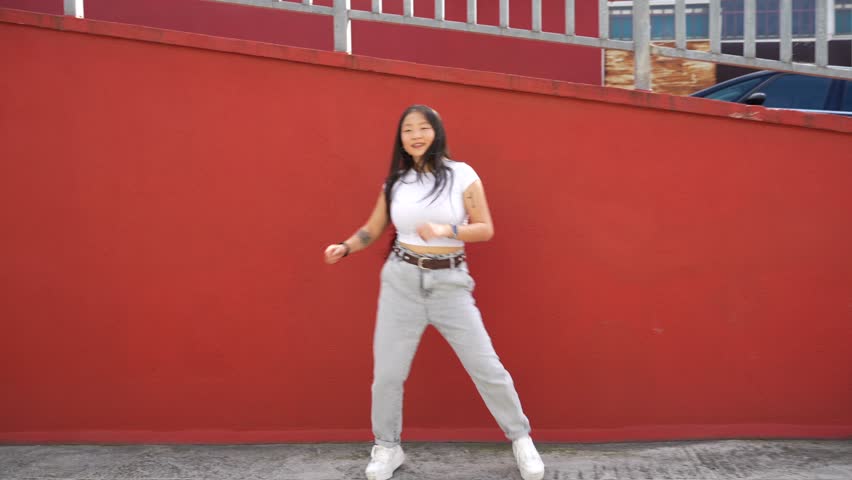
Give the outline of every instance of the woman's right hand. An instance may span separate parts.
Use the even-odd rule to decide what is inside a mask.
[[[337,262],[342,258],[343,258],[347,251],[347,249],[344,245],[336,244],[332,244],[327,247],[324,252],[325,256],[325,263],[329,264],[333,264]]]

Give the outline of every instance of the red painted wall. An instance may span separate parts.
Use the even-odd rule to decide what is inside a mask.
[[[539,440],[608,440],[725,437],[849,437],[852,432],[852,330],[852,162],[852,121],[691,99],[490,75],[288,49],[273,50],[284,59],[262,57],[110,37],[115,34],[252,49],[247,44],[39,16],[22,17],[0,12],[0,277],[0,441],[218,442],[369,439],[371,339],[383,247],[376,247],[332,267],[322,263],[322,249],[354,232],[369,213],[387,166],[397,115],[411,102],[433,104],[444,116],[454,157],[472,163],[484,180],[497,228],[494,241],[469,247],[477,298],[497,350],[513,376]],[[432,328],[424,338],[406,388],[405,439],[501,439],[501,435],[456,358]],[[6,23],[12,18],[49,27],[98,31],[97,35]],[[831,129],[803,126],[830,121]]]
[[[352,28],[353,50],[355,54],[429,64],[498,72],[601,85],[602,57],[600,49],[412,27],[373,22],[355,21]],[[84,11],[87,18],[280,44],[333,51],[332,17],[228,4],[205,0],[86,0]],[[598,29],[596,0],[577,0],[576,25],[578,34],[596,37]],[[564,32],[564,0],[543,0],[543,27],[545,31]],[[62,0],[40,0],[33,2],[18,0],[0,0],[0,7],[16,8],[59,14],[63,11]],[[510,25],[517,28],[531,28],[531,0],[512,0],[510,14]],[[478,23],[499,25],[499,3],[495,0],[479,0]],[[466,1],[446,1],[446,17],[451,20],[466,21]],[[434,18],[434,1],[415,1],[415,16]],[[402,1],[384,1],[384,11],[402,15]],[[371,10],[371,0],[352,0],[352,9]],[[316,5],[332,6],[334,0],[315,0]]]
[[[33,12],[47,13],[54,15],[63,15],[64,9],[63,0],[0,0],[0,8],[18,9]]]

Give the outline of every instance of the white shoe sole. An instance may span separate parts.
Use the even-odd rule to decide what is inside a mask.
[[[403,453],[398,464],[394,465],[391,469],[379,472],[366,472],[366,476],[368,480],[386,480],[390,479],[393,475],[396,469],[401,466],[405,459],[405,454]],[[540,480],[540,478],[536,480]]]
[[[542,472],[529,473],[525,475],[522,472],[521,477],[525,480],[540,480],[545,477],[544,476],[544,471],[540,471]]]
[[[523,479],[524,480],[540,480],[542,479],[544,475],[544,471],[539,472],[531,473],[526,474],[526,475],[522,473],[521,475]]]

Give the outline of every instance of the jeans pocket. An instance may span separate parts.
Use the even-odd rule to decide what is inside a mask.
[[[466,276],[468,284],[468,289],[471,293],[475,289],[476,283],[472,276],[468,271],[464,270],[464,272]]]
[[[468,271],[464,268],[456,268],[451,270],[451,274],[453,279],[453,283],[458,285],[467,290],[472,292],[475,287],[475,282],[473,278]]]

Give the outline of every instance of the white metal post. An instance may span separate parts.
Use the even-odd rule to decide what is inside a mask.
[[[634,83],[635,89],[651,91],[651,81],[650,77],[651,71],[650,42],[651,37],[650,26],[650,13],[649,0],[634,0],[633,11],[633,33],[634,55]]]
[[[792,0],[780,0],[780,60],[783,62],[788,63],[792,61]]]
[[[709,25],[710,49],[711,53],[721,53],[721,38],[722,24],[720,0],[710,0],[709,5]]]
[[[756,55],[756,0],[744,0],[744,56],[748,58],[754,58]]]
[[[532,0],[532,30],[535,32],[542,32],[542,7],[541,0]]]
[[[565,31],[566,35],[575,35],[575,0],[565,0]]]
[[[74,16],[77,18],[84,18],[84,4],[83,0],[64,0],[64,14],[70,16]]]
[[[352,54],[351,35],[351,20],[349,17],[349,12],[351,0],[334,0],[334,50],[340,52],[344,52],[348,54]]]
[[[816,3],[815,28],[815,62],[817,66],[826,66],[828,62],[827,37],[828,18],[827,11],[828,9],[826,3],[818,0]]]
[[[685,50],[686,46],[687,33],[686,28],[687,23],[686,21],[685,0],[675,0],[675,32],[676,48]]]

